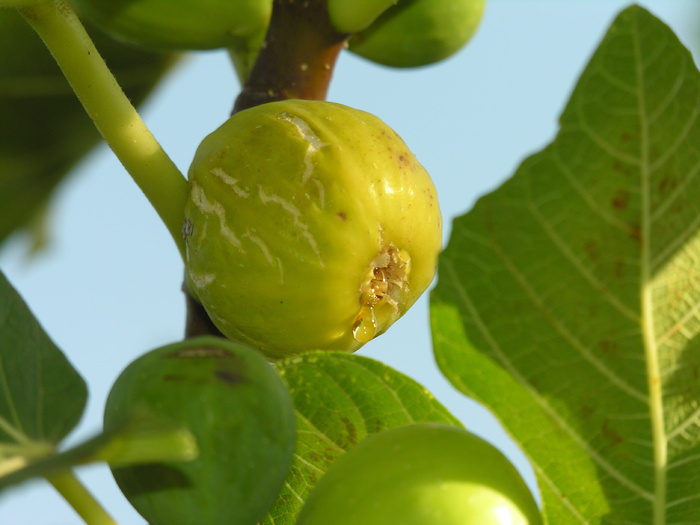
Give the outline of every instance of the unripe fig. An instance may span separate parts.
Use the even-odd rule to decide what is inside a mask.
[[[245,49],[251,46],[250,42],[261,43],[271,14],[273,0],[72,0],[79,14],[117,39],[151,49],[174,50],[229,48]]]
[[[506,525],[534,525],[542,523],[540,512],[528,488],[514,467],[501,452],[485,441],[461,428],[438,424],[424,423],[390,429],[370,436],[333,463],[311,492],[297,518],[296,525]]]
[[[366,28],[383,12],[392,5],[396,4],[400,0],[328,0],[327,5],[330,20],[335,29],[341,33],[354,33],[362,30]]]
[[[349,41],[349,50],[374,62],[393,67],[416,67],[431,64],[447,58],[462,48],[471,38],[479,25],[485,6],[485,0],[401,0],[396,4],[388,9],[366,29],[351,37]]]
[[[414,303],[433,280],[437,255],[441,245],[441,218],[433,182],[399,136],[376,116],[331,102],[289,100],[261,105],[236,114],[201,142],[189,171],[191,191],[185,212],[186,263],[190,289],[202,304],[216,326],[229,338],[247,342],[274,358],[305,351],[321,349],[353,351],[384,331]]]
[[[278,494],[291,464],[295,439],[295,418],[291,398],[283,382],[261,353],[249,347],[220,338],[200,337],[156,349],[135,360],[121,373],[111,390],[106,404],[104,422],[106,431],[133,415],[152,415],[186,427],[196,438],[200,456],[192,461],[113,467],[112,472],[121,490],[140,514],[152,525],[232,524],[253,525],[263,516]]]

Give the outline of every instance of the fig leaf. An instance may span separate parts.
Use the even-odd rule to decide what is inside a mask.
[[[83,379],[45,332],[19,295],[0,271],[0,476],[22,468],[32,461],[52,453],[55,447],[75,426],[81,418],[87,398],[87,388]]]
[[[366,437],[388,429],[418,422],[430,422],[461,426],[460,422],[424,387],[409,377],[378,361],[358,355],[318,350],[278,361],[275,366],[288,386],[293,398],[297,420],[297,447],[291,470],[280,495],[261,525],[293,525],[299,510],[318,480],[334,461]]]
[[[546,523],[700,523],[698,472],[700,455],[698,359],[700,355],[698,308],[700,301],[700,156],[700,75],[689,52],[666,25],[641,7],[632,6],[618,15],[582,74],[560,119],[560,129],[552,143],[523,162],[511,179],[495,191],[481,198],[470,212],[455,221],[452,237],[439,265],[439,281],[432,296],[431,312],[436,359],[445,376],[459,389],[490,408],[531,459],[541,486]]]

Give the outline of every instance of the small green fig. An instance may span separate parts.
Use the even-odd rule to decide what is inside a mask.
[[[485,5],[485,0],[400,0],[397,4],[384,11],[368,28],[352,36],[349,41],[349,49],[354,53],[379,64],[396,67],[416,67],[435,63],[452,55],[462,48],[473,36],[481,20]]]
[[[107,431],[134,415],[152,415],[187,428],[196,437],[199,456],[193,461],[111,467],[114,477],[125,496],[150,525],[191,525],[197,523],[212,525],[254,525],[261,519],[278,494],[290,467],[295,441],[295,419],[291,397],[284,383],[259,351],[221,338],[199,337],[153,350],[132,362],[120,375],[111,390],[105,408],[104,424]]]
[[[422,423],[387,430],[370,436],[333,463],[311,492],[297,518],[296,525],[538,525],[542,523],[541,515],[530,491],[514,467],[500,451],[482,439],[461,428],[438,424]]]
[[[310,350],[354,351],[385,330],[414,303],[432,281],[441,240],[441,217],[433,182],[399,136],[376,116],[331,102],[289,100],[261,105],[236,114],[201,142],[189,171],[191,193],[185,211],[186,264],[190,291],[198,298],[217,327],[229,338],[249,343],[273,359]]]
[[[72,0],[79,14],[115,38],[133,44],[151,49],[166,50],[194,50],[224,48],[247,49],[251,42],[261,43],[271,15],[272,0]]]

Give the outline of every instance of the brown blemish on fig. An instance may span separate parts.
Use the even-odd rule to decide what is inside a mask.
[[[345,222],[347,220],[347,216],[346,213],[341,211],[342,212],[338,212],[336,215],[341,222]]]
[[[214,373],[216,377],[226,383],[232,384],[236,384],[244,381],[244,377],[241,375],[236,373],[229,370],[216,370]]]
[[[200,358],[204,357],[227,358],[234,358],[235,356],[231,353],[223,349],[211,346],[199,346],[197,347],[192,347],[175,350],[166,356],[170,358]]]

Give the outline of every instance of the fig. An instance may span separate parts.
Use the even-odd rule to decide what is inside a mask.
[[[379,15],[392,5],[397,3],[400,0],[328,0],[327,5],[330,20],[335,29],[341,33],[354,33],[362,30],[369,26]]]
[[[200,50],[222,48],[242,50],[261,44],[271,15],[272,0],[72,0],[79,15],[97,26],[116,39],[150,49],[165,50]]]
[[[485,5],[485,0],[400,0],[397,4],[387,9],[367,28],[352,36],[349,41],[349,48],[351,52],[377,63],[394,67],[416,67],[431,64],[447,58],[461,49],[473,36],[481,20]]]
[[[514,467],[499,450],[480,438],[461,428],[441,424],[422,423],[391,429],[372,435],[335,461],[310,493],[296,521],[296,525],[388,525],[393,524],[416,525],[533,525],[542,523],[541,515],[530,491]]]
[[[104,424],[106,430],[117,427],[130,417],[148,415],[180,425],[191,431],[197,442],[199,456],[191,462],[170,462],[111,467],[116,482],[135,509],[152,525],[190,525],[194,523],[255,525],[277,497],[290,467],[295,441],[295,419],[291,397],[283,381],[259,351],[225,339],[208,336],[195,338],[155,349],[135,360],[119,375],[109,394],[105,409]]]
[[[441,244],[441,218],[435,189],[429,176],[399,136],[375,115],[335,103],[322,101],[288,100],[260,105],[237,113],[200,143],[189,171],[190,193],[185,212],[186,265],[190,291],[199,300],[218,329],[229,338],[253,345],[272,359],[310,350],[354,351],[383,332],[411,306],[432,281]]]

